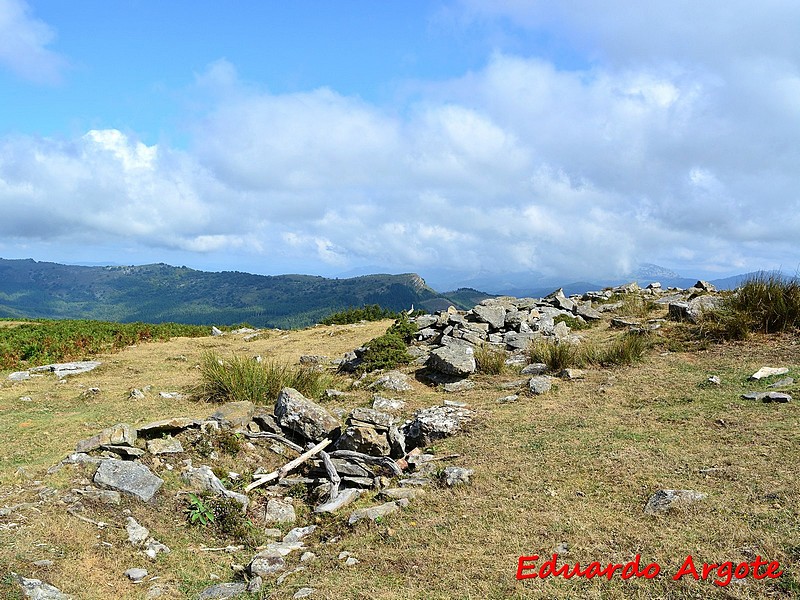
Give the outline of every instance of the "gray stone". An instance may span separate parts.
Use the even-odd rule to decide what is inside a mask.
[[[85,373],[91,371],[103,364],[97,361],[79,361],[75,362],[50,364],[29,369],[30,373],[51,372],[55,374],[58,378]]]
[[[471,469],[453,466],[448,466],[443,470],[441,478],[445,485],[449,487],[460,485],[468,485],[470,482],[470,478],[475,472]]]
[[[786,377],[788,378],[783,378],[766,387],[773,389],[777,388],[786,387],[794,384],[795,380],[791,377]]]
[[[151,440],[148,440],[146,444],[148,452],[154,455],[158,455],[185,452],[180,441],[171,437],[166,438],[155,438]]]
[[[286,562],[283,556],[276,552],[265,550],[257,554],[252,560],[248,568],[249,571],[252,576],[258,576],[264,578],[279,572],[286,568]]]
[[[125,423],[121,423],[103,430],[94,436],[85,440],[79,442],[76,446],[76,452],[83,453],[100,448],[102,446],[118,445],[133,446],[137,438],[137,431],[129,425]]]
[[[195,469],[190,464],[182,471],[181,476],[184,481],[195,490],[202,491],[209,491],[235,500],[241,505],[243,513],[249,505],[249,500],[246,495],[228,490],[224,486],[219,478],[215,475],[210,467],[204,465]]]
[[[398,499],[400,500],[387,502],[377,506],[365,508],[357,509],[351,514],[348,520],[348,524],[351,525],[363,519],[367,519],[373,521],[379,518],[385,517],[399,510],[410,502],[406,499]]]
[[[127,517],[126,524],[126,531],[128,535],[128,541],[135,546],[143,546],[150,536],[150,533],[148,529],[140,524],[132,517]]]
[[[137,388],[134,388],[130,393],[129,395],[130,399],[135,400],[142,400],[146,398],[146,396],[144,392]]]
[[[280,393],[275,406],[275,414],[280,425],[301,435],[310,440],[317,442],[335,434],[340,428],[340,422],[325,409],[306,398],[299,392],[291,388],[283,388]]]
[[[225,600],[239,596],[246,593],[247,585],[243,582],[232,582],[216,584],[205,589],[196,597],[196,600]]]
[[[338,440],[336,444],[337,449],[344,450],[350,450],[376,456],[388,456],[391,449],[386,435],[372,427],[360,426],[349,426]]]
[[[476,365],[473,351],[471,347],[463,347],[445,346],[433,350],[426,364],[430,368],[441,373],[458,376],[466,376],[476,371]]]
[[[475,384],[472,380],[464,379],[459,381],[453,382],[445,383],[443,387],[444,391],[450,393],[456,393],[470,390],[470,389],[474,388]]]
[[[293,596],[293,600],[298,600],[311,597],[316,591],[314,588],[307,587],[303,587],[298,590]]]
[[[97,485],[113,489],[134,496],[145,502],[151,500],[163,483],[163,480],[153,474],[148,467],[138,462],[132,462],[113,459],[109,459],[101,462],[94,477],[94,481]]]
[[[417,325],[418,329],[422,329],[436,325],[439,319],[436,315],[426,314],[421,315],[411,320]]]
[[[110,505],[119,505],[121,501],[121,496],[119,492],[111,490],[102,490],[94,488],[85,488],[83,489],[73,489],[72,491],[78,495],[93,501]]]
[[[575,310],[576,315],[579,316],[588,321],[598,320],[602,318],[602,314],[590,306],[585,304],[579,304]]]
[[[215,326],[212,326],[211,331],[211,335],[214,336],[219,336],[223,335],[223,333],[220,329]]]
[[[536,332],[528,333],[520,333],[511,331],[504,334],[501,341],[506,344],[510,350],[527,350],[534,339],[541,337],[541,334]]]
[[[134,582],[139,582],[143,580],[148,575],[148,571],[146,569],[138,568],[130,568],[123,573],[129,579]]]
[[[267,556],[287,556],[292,552],[304,548],[304,544],[300,541],[292,541],[290,542],[282,541],[270,542],[260,554]]]
[[[575,308],[575,303],[564,295],[563,289],[561,287],[544,298],[543,300],[562,310],[571,311]]]
[[[382,397],[377,395],[373,397],[373,402],[372,409],[380,411],[395,411],[402,410],[405,406],[405,401],[398,399],[391,399]]]
[[[792,397],[790,394],[778,392],[749,392],[749,393],[742,394],[741,398],[749,400],[760,400],[766,403],[774,402],[781,403],[787,403],[791,401]]]
[[[518,401],[519,397],[518,395],[514,394],[511,395],[505,396],[497,399],[498,404],[499,403],[512,403]]]
[[[789,372],[789,369],[784,367],[774,368],[776,367],[765,367],[767,366],[761,368],[755,373],[750,376],[749,380],[758,380],[774,376],[783,375]]]
[[[650,497],[644,509],[644,513],[652,515],[668,512],[669,510],[683,507],[706,498],[707,494],[692,490],[659,490]]]
[[[552,388],[551,378],[547,376],[535,376],[530,379],[528,383],[528,387],[531,392],[536,395],[544,394]]]
[[[273,498],[268,501],[265,513],[265,519],[267,522],[288,523],[294,523],[296,520],[296,515],[294,505],[285,500],[276,498]]]
[[[263,578],[257,575],[252,577],[248,583],[246,591],[251,594],[258,593],[262,590],[263,586]]]
[[[425,493],[422,489],[410,487],[403,488],[389,488],[381,490],[380,495],[393,500],[403,499],[412,500]]]
[[[548,371],[548,366],[543,363],[533,363],[527,365],[521,369],[520,374],[523,375],[542,375]]]
[[[472,413],[469,409],[446,406],[434,406],[416,412],[413,420],[404,426],[403,432],[406,437],[407,447],[417,447],[430,445],[433,441],[447,437],[461,430],[472,418]]]
[[[328,356],[320,355],[302,355],[299,359],[300,365],[307,367],[314,367],[323,365],[329,362],[330,358]]]
[[[249,401],[241,401],[237,402],[230,402],[222,404],[210,417],[210,418],[230,427],[244,427],[252,418],[255,411],[255,407],[253,403]]]
[[[9,375],[7,379],[11,381],[24,381],[30,379],[30,373],[27,371],[21,371],[19,372],[14,372]]]
[[[26,578],[11,571],[11,577],[18,583],[26,597],[36,600],[72,600],[72,596],[65,594],[55,587],[38,579]]]
[[[325,503],[318,505],[314,510],[315,513],[330,513],[335,512],[340,509],[356,500],[362,493],[362,490],[351,488],[347,488],[339,491],[339,492],[335,498]]]
[[[378,429],[388,430],[395,422],[395,417],[386,413],[374,409],[358,407],[351,412],[351,420],[359,422],[370,425]]]
[[[717,386],[721,385],[721,380],[719,376],[715,375],[708,377],[707,382],[713,385],[717,385]]]
[[[391,370],[382,375],[376,380],[368,386],[368,389],[382,389],[399,392],[409,391],[413,390],[413,386],[410,384],[408,376],[401,372],[396,370]]]
[[[583,370],[572,368],[564,368],[558,375],[561,379],[572,380],[582,379],[586,376]]]
[[[183,417],[178,417],[154,422],[141,426],[137,428],[138,435],[145,438],[150,437],[159,436],[166,433],[173,434],[190,428],[199,427],[203,421],[198,419]]]
[[[487,323],[496,330],[502,329],[505,323],[506,311],[502,306],[489,306],[477,305],[472,310],[472,312],[479,321]]]
[[[102,445],[101,449],[118,455],[124,459],[135,459],[140,458],[146,454],[146,452],[139,448],[129,446],[111,445]]]
[[[294,542],[298,542],[310,535],[313,534],[317,527],[316,525],[309,525],[309,526],[298,528],[293,528],[283,539],[283,541],[289,543]]]

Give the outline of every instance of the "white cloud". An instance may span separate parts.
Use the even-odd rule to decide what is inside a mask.
[[[55,38],[55,33],[47,24],[33,17],[27,3],[22,0],[0,0],[0,63],[22,77],[36,83],[56,83],[60,81],[62,73],[67,64],[66,60],[60,55],[46,48]]]

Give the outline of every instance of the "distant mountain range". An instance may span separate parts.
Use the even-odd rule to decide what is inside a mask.
[[[658,280],[665,286],[689,287],[697,282],[656,265],[642,265],[633,279],[562,283],[525,274],[507,274],[484,283],[492,284],[493,294],[482,291],[477,284],[442,293],[434,290],[418,275],[412,273],[399,275],[376,274],[345,278],[329,278],[305,275],[264,276],[238,272],[207,272],[161,264],[137,266],[81,266],[23,260],[0,259],[0,318],[53,318],[94,319],[124,322],[140,321],[156,323],[172,321],[184,323],[229,325],[246,322],[254,326],[287,328],[308,326],[339,310],[373,304],[397,311],[415,308],[434,312],[452,305],[466,310],[488,297],[499,294],[521,297],[543,297],[561,286],[568,295],[636,281],[643,285]],[[711,281],[720,289],[733,289],[752,273]]]
[[[309,325],[338,310],[372,304],[399,311],[413,307],[433,311],[455,305],[461,308],[469,308],[490,295],[474,290],[462,290],[441,294],[432,289],[416,274],[390,275],[371,275],[342,279],[303,275],[262,276],[239,272],[206,272],[163,264],[136,266],[80,266],[25,260],[0,260],[0,318],[69,318],[119,321],[170,322],[229,325],[246,322],[259,327],[300,327]]]

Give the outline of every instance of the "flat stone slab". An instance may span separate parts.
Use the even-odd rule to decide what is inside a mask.
[[[707,495],[704,493],[693,490],[659,490],[650,497],[644,509],[645,514],[655,515],[667,512],[674,508],[680,508],[704,499]]]
[[[766,403],[774,402],[781,403],[787,403],[792,400],[792,396],[788,393],[774,392],[750,392],[741,395],[742,399],[751,400],[760,400]]]
[[[765,367],[767,366],[761,368],[755,373],[750,376],[749,380],[758,380],[774,376],[783,375],[789,372],[789,369],[784,367],[774,368],[776,367]]]
[[[244,594],[247,588],[246,584],[242,582],[233,582],[229,583],[223,583],[214,585],[202,591],[196,598],[196,600],[224,600],[237,597]]]
[[[12,572],[11,576],[20,586],[26,597],[36,600],[73,600],[72,596],[65,594],[55,587],[40,580],[31,578],[27,578]]]
[[[103,446],[134,446],[137,438],[137,430],[125,423],[121,423],[103,430],[94,436],[85,440],[79,442],[76,446],[76,452],[81,453],[85,453]]]
[[[116,490],[136,497],[145,502],[151,500],[163,483],[163,480],[153,474],[148,467],[140,463],[113,459],[109,459],[101,462],[94,477],[94,482],[98,485]]]
[[[318,505],[314,510],[315,513],[327,513],[334,512],[353,502],[362,494],[362,490],[351,488],[347,488],[339,491],[339,492],[336,498],[325,503]]]
[[[361,520],[366,519],[373,521],[378,518],[382,518],[400,510],[403,507],[408,505],[409,499],[399,499],[399,500],[387,502],[377,506],[358,509],[352,513],[348,520],[348,524],[352,525]]]
[[[185,417],[178,417],[154,422],[138,427],[136,432],[143,437],[152,437],[160,435],[164,433],[173,433],[194,427],[200,427],[203,421],[197,419]]]
[[[74,375],[88,372],[100,366],[103,363],[96,361],[78,361],[80,362],[58,363],[45,365],[29,369],[29,373],[51,372],[55,374],[59,379],[70,375]]]
[[[157,455],[175,453],[180,453],[184,452],[184,448],[179,440],[169,437],[171,438],[156,438],[147,441],[147,451],[153,455]]]

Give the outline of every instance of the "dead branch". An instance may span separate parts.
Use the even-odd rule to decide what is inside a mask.
[[[402,471],[395,461],[387,457],[377,457],[354,451],[348,450],[335,450],[330,453],[330,457],[355,459],[370,463],[377,464],[390,470],[395,476],[402,476]]]
[[[283,478],[291,471],[307,460],[321,451],[331,443],[331,439],[325,439],[310,449],[277,470],[265,475],[259,475],[257,479],[247,486],[244,491],[248,492],[257,487],[273,480]]]
[[[247,431],[244,435],[250,439],[271,439],[282,443],[291,449],[299,453],[303,453],[303,448],[297,444],[278,434],[267,432],[253,433]]]
[[[334,500],[338,494],[341,481],[341,479],[333,464],[329,455],[327,452],[321,451],[320,456],[324,464],[328,477],[331,482],[330,496],[329,497],[330,501]]]

